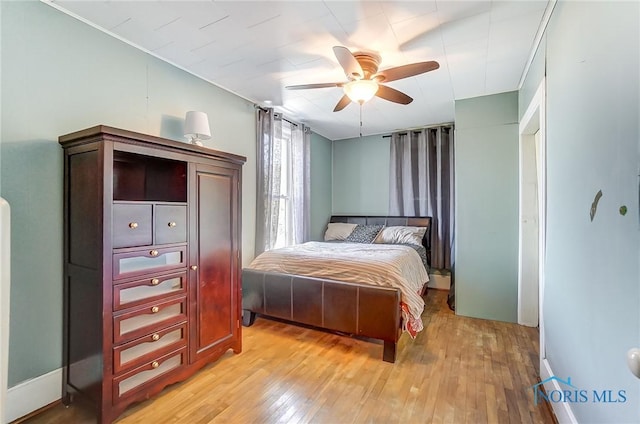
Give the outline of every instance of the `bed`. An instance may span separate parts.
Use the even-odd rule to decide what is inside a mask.
[[[363,273],[361,281],[341,281],[339,273],[316,276],[319,266],[303,273],[290,273],[254,268],[256,263],[260,261],[261,255],[247,268],[242,270],[242,289],[243,325],[248,326],[253,324],[258,314],[366,338],[383,340],[383,361],[395,363],[397,343],[404,329],[412,330],[408,325],[415,308],[410,308],[415,296],[409,301],[406,287],[394,287],[390,285],[373,285]],[[364,226],[405,227],[420,227],[427,228],[421,240],[423,257],[422,262],[427,266],[430,259],[431,217],[337,216],[331,217],[329,222]],[[427,275],[417,288],[416,293],[420,298],[426,291]],[[340,248],[339,243],[327,247],[332,251]],[[411,252],[410,247],[400,246]],[[414,252],[406,255],[419,255]],[[381,274],[375,269],[375,275]]]

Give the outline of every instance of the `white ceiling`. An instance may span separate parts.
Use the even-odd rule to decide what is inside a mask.
[[[375,134],[454,121],[454,100],[516,90],[532,50],[533,43],[547,5],[547,0],[473,1],[435,0],[413,1],[194,1],[92,1],[44,0],[57,8],[82,19],[202,78],[258,104],[267,105],[269,101],[293,119],[306,123],[315,131],[332,140],[359,136],[359,105],[351,104],[339,112],[331,112],[343,93],[341,87],[288,91],[284,86],[309,83],[346,81],[345,76],[332,51],[332,46],[341,45],[353,51],[374,50],[382,56],[381,69],[432,59],[439,62],[440,69],[387,84],[415,98],[412,103],[404,106],[376,98],[364,104],[362,111],[363,135]]]

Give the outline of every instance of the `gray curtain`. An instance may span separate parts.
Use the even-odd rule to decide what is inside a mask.
[[[403,216],[432,216],[431,267],[437,269],[451,270],[453,253],[454,223],[454,161],[453,126],[448,125],[414,131],[397,132],[391,135],[390,162],[390,202],[389,207],[390,215]]]
[[[277,247],[300,243],[309,239],[310,170],[310,129],[301,124],[293,123],[271,109],[257,108],[256,122],[257,146],[257,187],[255,255]]]

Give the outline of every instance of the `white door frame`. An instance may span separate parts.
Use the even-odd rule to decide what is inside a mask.
[[[540,356],[542,360],[546,356],[544,349],[544,336],[543,313],[546,237],[546,128],[545,97],[545,79],[543,78],[524,115],[519,126],[519,249],[518,272],[518,324],[540,327]],[[524,160],[532,160],[526,154],[535,154],[534,135],[537,131],[539,135],[538,156],[540,161],[538,178],[537,245],[537,258],[528,251],[527,236],[530,232],[530,226],[536,224],[531,222],[531,211],[527,211],[526,191],[528,182],[523,176]],[[526,271],[532,267],[537,268],[537,277]]]
[[[10,306],[10,214],[10,208],[8,203],[4,199],[0,197],[0,422],[3,423],[13,420],[8,416],[7,409],[8,359],[9,353]]]

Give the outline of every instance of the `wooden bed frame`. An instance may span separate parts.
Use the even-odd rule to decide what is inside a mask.
[[[402,293],[397,288],[373,286],[365,284],[357,284],[303,276],[260,271],[246,268],[242,272],[242,288],[243,326],[252,326],[257,314],[278,318],[293,322],[369,338],[379,339],[384,342],[383,361],[395,363],[397,341],[402,334],[400,301]],[[422,241],[430,261],[431,217],[335,216],[331,216],[330,223],[341,222],[359,224],[396,226],[413,226],[428,227]]]

